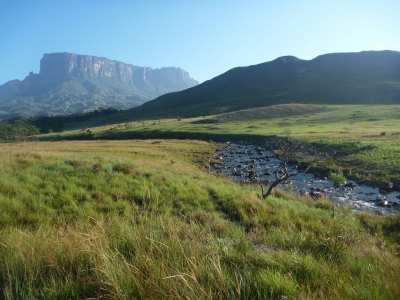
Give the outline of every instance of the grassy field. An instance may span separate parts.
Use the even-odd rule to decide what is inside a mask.
[[[311,199],[292,196],[278,190],[272,197],[262,201],[258,196],[260,192],[257,186],[240,186],[224,178],[207,173],[205,164],[216,146],[212,143],[189,140],[129,140],[125,141],[72,141],[0,144],[0,299],[287,299],[398,299],[400,295],[400,249],[399,216],[388,217],[357,213],[338,207],[333,218],[331,204],[325,200],[315,202]],[[179,122],[194,127],[191,123]]]
[[[43,137],[43,139],[102,139],[163,138],[197,139],[219,141],[235,141],[242,140],[262,143],[265,137],[272,134],[282,135],[315,143],[322,152],[337,153],[313,165],[315,170],[332,171],[337,170],[345,173],[347,177],[358,179],[375,184],[383,180],[400,179],[400,173],[400,111],[400,105],[351,105],[323,106],[296,104],[287,104],[236,112],[210,117],[185,119],[131,120],[120,124],[106,125],[109,120],[105,119],[92,120],[88,123],[71,123],[64,134]],[[91,134],[86,133],[89,126]]]

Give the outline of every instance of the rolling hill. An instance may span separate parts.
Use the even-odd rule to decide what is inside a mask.
[[[292,56],[284,56],[269,62],[251,66],[234,68],[216,77],[201,84],[183,91],[171,93],[161,96],[138,107],[121,113],[112,117],[124,119],[163,117],[188,117],[209,115],[280,104],[291,103],[324,104],[400,104],[400,52],[390,51],[366,51],[358,53],[337,53],[321,55],[311,60],[302,60]]]

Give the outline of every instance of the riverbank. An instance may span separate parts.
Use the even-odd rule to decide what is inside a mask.
[[[329,174],[313,174],[312,170],[305,173],[299,170],[298,175],[290,177],[290,181],[284,183],[280,186],[286,190],[292,191],[298,194],[309,194],[322,196],[324,195],[328,197],[330,201],[336,204],[345,205],[359,211],[373,211],[383,213],[399,213],[400,191],[396,191],[388,192],[384,190],[380,190],[376,187],[361,184],[355,181],[348,180],[346,184],[339,188],[335,188],[333,183],[328,180]],[[213,173],[220,173],[232,180],[242,183],[256,183],[261,182],[265,184],[269,184],[275,180],[274,171],[280,163],[279,158],[275,157],[273,153],[261,146],[248,144],[222,143],[220,149],[214,154],[212,163],[211,164]]]

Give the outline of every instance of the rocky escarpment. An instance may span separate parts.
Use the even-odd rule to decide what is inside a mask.
[[[9,117],[15,115],[44,115],[77,113],[101,107],[112,106],[119,109],[133,107],[164,94],[183,90],[194,86],[199,83],[190,77],[188,72],[180,68],[171,67],[158,69],[154,69],[147,67],[141,67],[100,57],[74,54],[70,53],[53,53],[44,55],[40,62],[40,70],[39,74],[30,73],[23,81],[15,80],[9,82],[0,87],[0,118]]]
[[[147,67],[141,67],[100,57],[74,54],[68,53],[53,53],[51,54],[45,54],[40,63],[40,71],[39,75],[46,77],[60,77],[70,75],[77,77],[94,78],[102,78],[115,79],[122,83],[139,86],[146,85],[153,85],[157,91],[157,88],[162,90],[155,93],[151,97],[157,97],[163,92],[170,92],[180,90],[197,85],[199,83],[190,77],[188,72],[179,68],[168,68],[154,69]]]

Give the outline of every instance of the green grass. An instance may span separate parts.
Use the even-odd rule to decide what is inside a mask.
[[[157,138],[201,139],[207,141],[251,141],[262,143],[265,137],[272,134],[285,136],[289,135],[293,138],[311,142],[318,146],[321,152],[337,154],[313,165],[315,171],[321,171],[325,172],[334,171],[342,172],[347,178],[358,179],[372,183],[376,183],[382,180],[388,180],[400,178],[400,169],[396,166],[400,165],[400,105],[329,105],[320,106],[300,104],[285,104],[253,110],[247,110],[214,116],[185,119],[179,119],[134,120],[117,125],[104,125],[107,120],[97,120],[103,126],[91,128],[96,134],[96,139],[123,139],[140,138],[144,139]],[[76,129],[63,134],[46,136],[41,139],[82,139],[89,138],[77,128],[86,128],[88,124],[75,123],[69,129]],[[92,125],[97,123],[92,119]]]
[[[277,190],[273,196],[264,201],[259,199],[259,186],[240,186],[224,178],[207,173],[204,166],[215,147],[213,143],[188,140],[146,140],[142,141],[73,141],[5,144],[0,147],[0,262],[0,299],[73,299],[94,298],[117,299],[255,299],[259,298],[276,299],[395,299],[400,297],[399,285],[400,263],[398,255],[400,248],[399,216],[388,217],[354,213],[347,209],[338,207],[333,218],[330,203],[325,200],[315,202],[309,198],[296,197]]]

